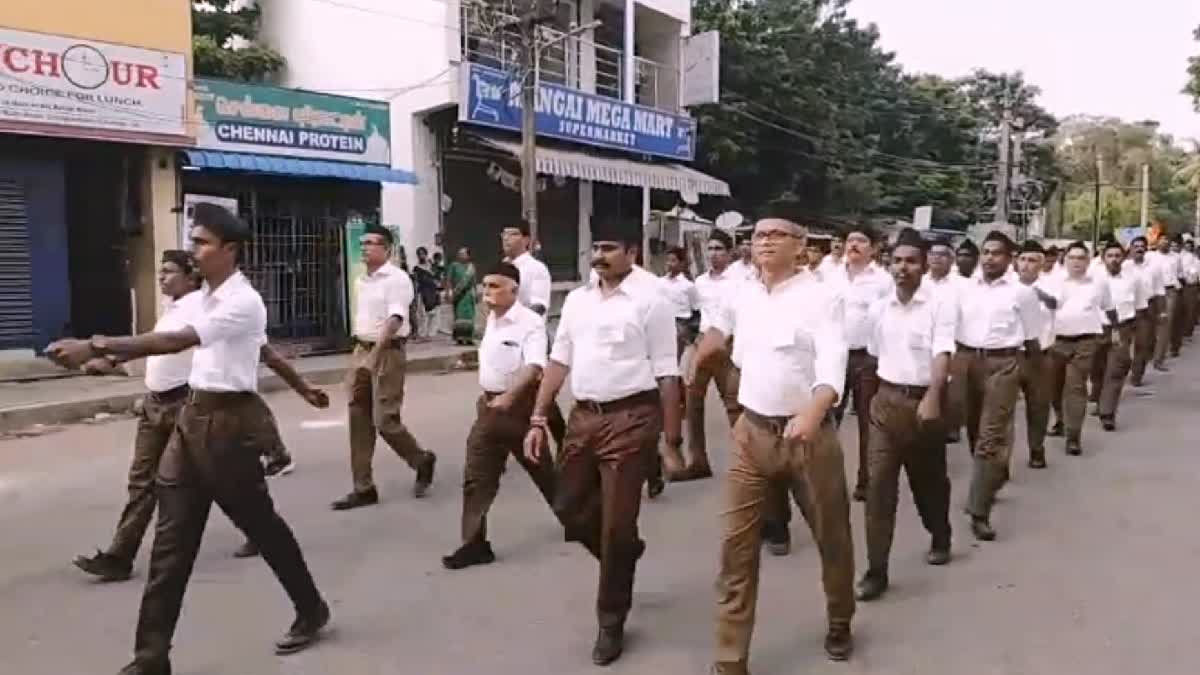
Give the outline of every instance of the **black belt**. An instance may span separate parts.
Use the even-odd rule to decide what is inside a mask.
[[[657,389],[650,389],[619,399],[604,402],[588,400],[576,400],[575,405],[589,411],[599,414],[603,414],[628,408],[633,406],[659,402],[659,394]]]
[[[159,392],[155,391],[149,392],[148,396],[156,402],[163,403],[167,403],[177,401],[183,398],[190,392],[189,385],[185,384],[168,390]]]
[[[387,346],[391,348],[403,348],[406,343],[406,338],[401,337],[392,338],[388,343]],[[365,340],[355,337],[353,341],[355,345],[363,347],[369,350],[374,348],[377,343],[375,342]]]
[[[1134,326],[1136,318],[1137,317],[1118,322],[1117,327],[1120,328],[1124,328]]]
[[[766,415],[756,412],[751,409],[743,407],[742,411],[745,418],[752,423],[758,426],[765,428],[770,431],[776,436],[782,437],[792,416],[772,416]],[[833,421],[832,412],[827,412],[822,421],[822,425],[832,425]]]
[[[880,389],[889,389],[907,398],[914,400],[922,400],[928,391],[928,386],[909,385],[905,385],[893,383],[886,380],[880,379],[879,383]]]
[[[1021,349],[1017,347],[999,348],[979,348],[967,345],[960,342],[956,342],[957,352],[964,353],[984,357],[1005,357],[1016,356],[1022,353]]]
[[[236,405],[244,402],[250,398],[257,396],[257,392],[219,392],[195,390],[191,390],[188,399],[189,403],[201,408],[218,408]]]
[[[1084,340],[1093,339],[1100,337],[1098,334],[1079,334],[1077,335],[1071,335],[1067,336],[1061,335],[1056,336],[1056,341],[1068,342],[1069,343],[1079,342]]]
[[[847,351],[849,355],[868,355],[868,351],[867,348],[851,348]]]

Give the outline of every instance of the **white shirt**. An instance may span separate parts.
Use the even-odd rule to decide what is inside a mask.
[[[846,341],[849,349],[865,349],[868,345],[871,329],[868,313],[872,304],[893,292],[894,286],[892,279],[882,267],[870,261],[862,271],[852,276],[848,266],[844,264],[825,277],[836,287],[844,302],[845,330]]]
[[[1002,349],[1020,347],[1024,341],[1039,339],[1040,317],[1038,307],[1039,302],[1035,293],[1009,274],[1005,274],[993,282],[988,282],[982,277],[971,279],[964,285],[959,305],[958,341],[970,347],[981,349]]]
[[[200,292],[199,309],[186,319],[200,338],[200,345],[194,352],[189,384],[193,390],[216,392],[257,392],[257,378],[261,347],[266,343],[266,309],[259,294],[240,271],[235,273],[213,291],[206,282]]]
[[[1101,278],[1086,275],[1079,279],[1068,277],[1059,283],[1058,306],[1055,313],[1055,332],[1057,336],[1099,335],[1103,330],[1105,312],[1114,308],[1107,284]]]
[[[144,384],[150,391],[160,393],[169,391],[187,384],[192,370],[193,348],[172,354],[150,356],[146,360]],[[175,332],[191,325],[188,319],[199,310],[202,294],[198,291],[193,291],[176,300],[168,298],[164,300],[164,311],[155,324],[153,332]]]
[[[935,279],[929,272],[922,278],[922,287],[931,291],[941,299],[957,304],[959,296],[967,280],[955,271],[951,271],[940,279]]]
[[[384,323],[393,315],[403,318],[402,324],[396,334],[397,337],[407,337],[410,333],[409,309],[414,297],[413,284],[408,274],[388,261],[373,273],[366,272],[355,281],[357,297],[353,324],[354,336],[364,341],[373,342],[377,340]]]
[[[842,258],[835,258],[831,252],[825,255],[822,259],[818,267],[818,277],[823,279],[828,278],[836,271],[845,265],[844,253]]]
[[[673,317],[677,319],[690,319],[693,311],[701,308],[700,300],[695,284],[683,274],[678,274],[673,277],[669,275],[661,277],[664,296],[670,308]]]
[[[839,296],[830,289],[818,283],[811,274],[798,274],[769,291],[760,280],[742,282],[738,287],[737,303],[724,303],[714,320],[713,328],[734,339],[733,361],[741,367],[738,401],[747,408],[762,415],[783,417],[796,415],[811,400],[813,388],[823,385],[831,387],[840,399],[843,391],[848,355],[843,329],[843,309]]]
[[[1151,297],[1165,295],[1165,286],[1157,267],[1148,258],[1139,264],[1134,259],[1130,258],[1123,263],[1123,271],[1131,271],[1139,275],[1149,292]],[[1138,306],[1139,310],[1147,308],[1144,306]]]
[[[517,302],[501,316],[497,316],[495,311],[489,312],[485,332],[479,346],[479,382],[484,391],[492,393],[502,393],[509,390],[516,380],[517,373],[525,366],[532,365],[544,368],[546,364],[547,340],[544,319],[534,311]]]
[[[932,360],[941,354],[954,354],[957,310],[954,300],[938,294],[930,285],[923,281],[907,304],[901,303],[895,292],[874,302],[869,311],[870,331],[868,351],[878,359],[878,377],[896,385],[929,386],[932,378]]]
[[[754,279],[758,276],[753,264],[743,262],[740,258],[729,265],[726,270],[726,274],[735,279],[742,280]]]
[[[1108,286],[1108,291],[1119,322],[1123,323],[1135,317],[1139,301],[1146,302],[1148,295],[1144,288],[1144,281],[1137,273],[1122,270],[1120,274],[1114,275],[1105,270],[1103,278]],[[1104,321],[1108,325],[1108,320],[1105,316]]]
[[[570,368],[570,386],[575,399],[602,402],[612,401],[657,388],[657,378],[678,376],[675,323],[655,276],[637,266],[610,296],[604,297],[597,282],[572,290],[564,303],[550,358]]]
[[[1038,342],[1042,350],[1047,350],[1054,344],[1056,335],[1055,330],[1055,311],[1046,306],[1039,297],[1035,297],[1038,308]],[[1048,274],[1043,273],[1032,283],[1033,287],[1054,298],[1058,299],[1058,285],[1061,280],[1052,273]]]
[[[548,267],[527,252],[510,261],[518,270],[520,277],[518,289],[518,299],[521,304],[529,308],[539,305],[546,310],[550,309],[552,281]]]
[[[1182,274],[1187,284],[1194,284],[1200,282],[1200,261],[1194,253],[1184,250],[1180,255]]]
[[[1175,261],[1169,254],[1163,254],[1156,251],[1148,251],[1145,255],[1146,261],[1154,265],[1160,278],[1162,285],[1166,288],[1177,288],[1179,284]]]
[[[700,330],[702,333],[712,326],[712,320],[726,300],[726,295],[736,288],[738,280],[730,272],[727,267],[722,273],[718,274],[711,270],[696,278],[695,287],[698,294],[701,313]]]

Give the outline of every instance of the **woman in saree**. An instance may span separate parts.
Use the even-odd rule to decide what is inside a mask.
[[[455,261],[450,264],[447,270],[448,283],[450,291],[450,302],[453,308],[454,321],[452,334],[455,342],[461,345],[473,345],[475,326],[476,286],[476,270],[471,260],[470,251],[466,246],[458,250]]]

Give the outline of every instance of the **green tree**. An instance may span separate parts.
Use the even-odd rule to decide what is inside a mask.
[[[193,64],[195,75],[218,77],[246,81],[260,81],[279,71],[285,64],[284,58],[271,48],[255,42],[260,29],[261,9],[254,3],[244,3],[239,0],[192,0]]]
[[[1187,83],[1182,92],[1192,98],[1195,109],[1200,113],[1200,55],[1189,57],[1187,71]],[[1196,41],[1200,42],[1200,27],[1197,27],[1193,34]]]

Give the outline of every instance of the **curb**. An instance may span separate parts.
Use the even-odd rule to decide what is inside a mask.
[[[75,423],[102,413],[121,414],[132,412],[144,395],[144,390],[134,393],[99,394],[93,398],[77,400],[49,402],[0,409],[0,437],[38,425],[52,426]],[[473,359],[476,352],[472,350],[465,350],[460,353],[442,356],[419,357],[408,361],[407,374],[425,374],[445,371],[459,359]],[[299,371],[304,378],[315,385],[327,386],[341,383],[345,378],[346,366]],[[265,394],[289,389],[279,376],[272,373],[259,378],[259,392]]]

